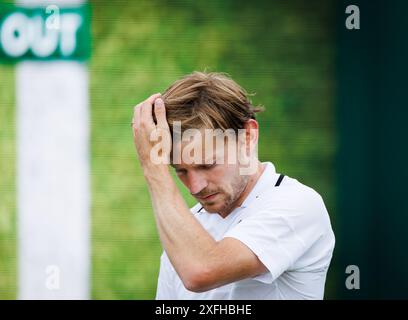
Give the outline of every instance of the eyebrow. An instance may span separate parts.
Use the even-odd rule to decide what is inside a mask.
[[[207,166],[216,163],[217,157],[215,156],[209,160],[213,160],[209,163],[204,163],[206,162],[204,159],[204,162],[200,164],[192,164],[193,167]],[[174,169],[178,170],[176,169],[182,169],[184,168],[180,168],[176,167],[179,165],[172,163],[170,163],[170,167],[171,165]]]

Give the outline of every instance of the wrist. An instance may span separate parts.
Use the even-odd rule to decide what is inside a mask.
[[[143,166],[143,173],[145,178],[148,183],[158,182],[162,182],[168,176],[170,176],[170,172],[168,167],[169,166],[164,164],[161,164],[157,165],[147,165]]]

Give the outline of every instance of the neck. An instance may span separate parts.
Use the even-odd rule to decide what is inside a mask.
[[[241,193],[240,195],[230,208],[229,207],[227,212],[223,212],[218,213],[224,218],[230,214],[234,209],[242,205],[242,204],[248,196],[256,184],[259,178],[262,174],[265,168],[265,166],[259,161],[258,160],[257,168],[256,172],[254,174],[250,176],[246,185],[244,189]]]

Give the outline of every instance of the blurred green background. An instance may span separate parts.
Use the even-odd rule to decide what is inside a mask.
[[[195,71],[219,71],[227,73],[248,91],[255,94],[252,98],[253,103],[265,105],[266,111],[259,116],[260,132],[259,156],[262,161],[272,161],[279,172],[293,177],[317,190],[324,198],[333,223],[336,224],[335,187],[335,172],[336,136],[334,103],[335,36],[334,32],[335,8],[333,1],[244,1],[230,0],[188,1],[140,0],[136,1],[92,1],[92,56],[89,62],[91,110],[92,253],[91,295],[92,299],[153,299],[155,294],[161,248],[156,229],[147,189],[134,150],[130,125],[134,105],[153,93],[162,91],[180,76]],[[0,65],[0,299],[14,299],[16,295],[16,276],[15,121],[14,67]],[[333,263],[326,284],[326,298],[335,298],[337,270]],[[179,184],[190,206],[194,203],[184,188]]]

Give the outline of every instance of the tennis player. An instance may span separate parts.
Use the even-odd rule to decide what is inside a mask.
[[[272,162],[259,162],[257,154],[259,127],[255,115],[261,108],[253,106],[244,90],[226,74],[194,72],[178,80],[163,93],[154,94],[134,108],[132,124],[134,140],[138,156],[149,190],[160,240],[164,250],[161,258],[156,299],[323,299],[327,272],[331,261],[335,240],[327,210],[321,196],[313,189],[292,178],[277,172]],[[177,176],[198,202],[189,210],[171,174],[174,169]]]

